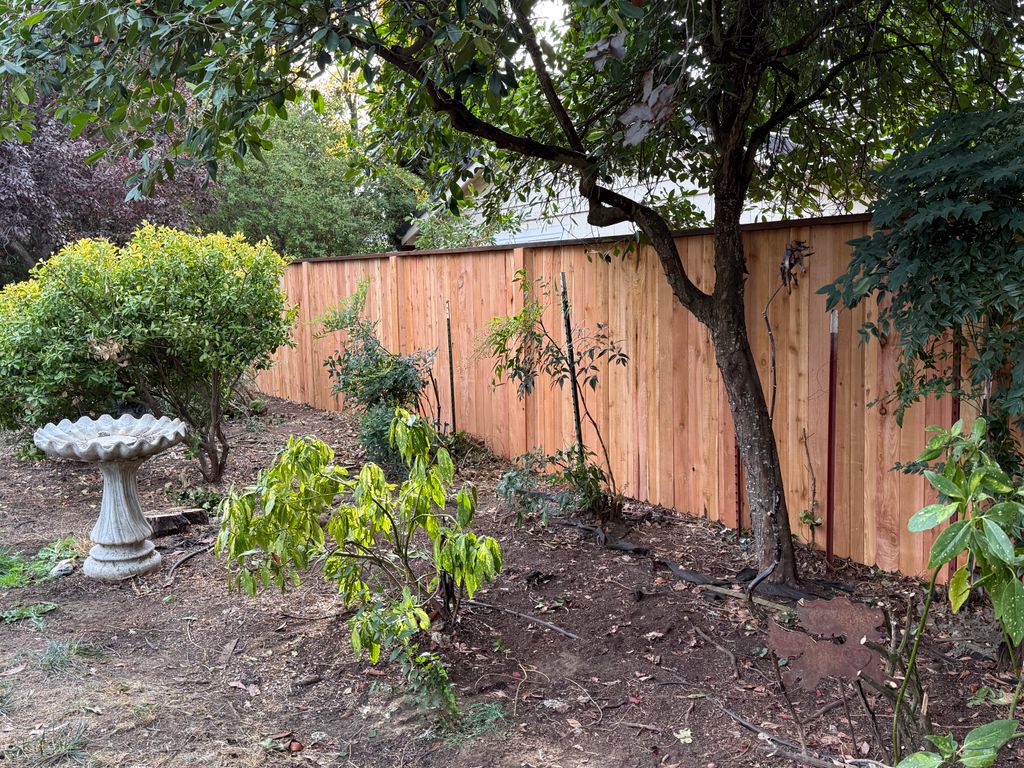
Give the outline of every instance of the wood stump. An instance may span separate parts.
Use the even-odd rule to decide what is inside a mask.
[[[208,513],[202,508],[187,509],[183,508],[173,508],[159,512],[147,514],[146,519],[153,528],[152,537],[156,538],[169,536],[183,532],[193,524],[205,525],[209,523]]]

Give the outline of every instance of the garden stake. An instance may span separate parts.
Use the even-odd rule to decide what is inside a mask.
[[[957,334],[953,339],[952,362],[952,385],[951,408],[951,426],[961,419],[961,400],[960,396],[961,378],[961,357],[962,351],[960,338]],[[948,577],[950,581],[957,569],[957,558],[953,558],[948,565]],[[955,511],[950,519],[950,524],[956,522],[960,515]]]
[[[572,384],[571,388],[574,420],[578,450],[578,460],[581,468],[585,463],[583,438],[576,370],[571,322],[570,308],[567,291],[566,276],[564,270],[561,274],[561,293],[566,342],[568,367]]]
[[[452,334],[451,323],[450,302],[446,301],[447,347],[448,345],[449,365],[451,416],[452,434],[457,433],[457,426],[455,410],[456,406],[454,386],[454,371]]]
[[[829,564],[833,563],[835,495],[835,488],[836,390],[838,374],[838,333],[839,315],[837,310],[832,310],[830,324],[830,351],[829,366],[827,478],[826,523],[826,559]]]

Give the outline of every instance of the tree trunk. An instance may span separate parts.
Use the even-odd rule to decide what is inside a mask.
[[[751,514],[751,520],[757,552],[759,570],[763,571],[775,564],[770,582],[792,584],[796,582],[796,570],[778,452],[765,398],[743,320],[743,305],[729,302],[720,305],[715,310],[711,331],[718,366],[721,372],[735,427],[736,439],[744,471],[745,488]]]
[[[774,583],[795,584],[797,579],[791,533],[778,453],[768,408],[747,333],[744,308],[745,257],[740,232],[740,216],[743,198],[716,194],[715,238],[716,285],[708,325],[734,423],[737,443],[744,471],[745,484],[760,571],[774,567],[768,580]]]

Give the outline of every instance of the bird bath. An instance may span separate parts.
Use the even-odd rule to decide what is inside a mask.
[[[96,419],[83,417],[74,422],[66,419],[57,424],[50,423],[35,432],[34,443],[49,455],[98,465],[103,478],[103,490],[99,517],[90,535],[94,544],[83,568],[86,575],[95,579],[115,581],[152,572],[159,567],[162,558],[148,539],[153,530],[142,512],[138,497],[136,476],[138,468],[145,460],[180,442],[186,435],[186,425],[179,420],[147,415],[137,418],[125,415],[116,419],[109,415],[103,415]]]

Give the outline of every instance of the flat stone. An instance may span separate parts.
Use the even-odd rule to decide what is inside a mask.
[[[74,558],[68,558],[57,563],[49,572],[49,576],[52,578],[59,578],[69,575],[74,571],[76,562]]]

